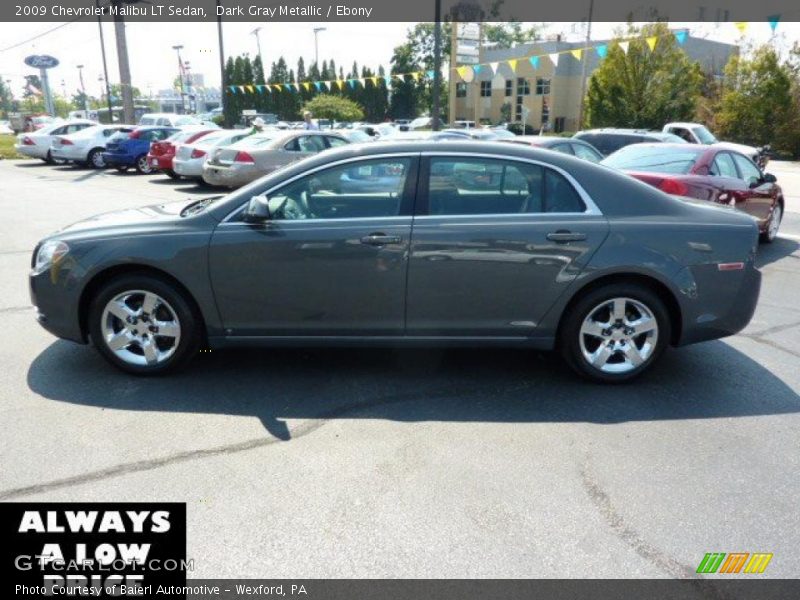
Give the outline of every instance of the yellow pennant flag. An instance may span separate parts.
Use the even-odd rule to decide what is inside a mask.
[[[419,81],[419,80],[421,73],[419,72],[414,72],[409,74],[411,75],[411,76],[414,80],[415,81]]]
[[[575,59],[580,61],[581,59],[583,50],[581,49],[573,49],[572,51],[571,49],[571,53],[575,58]]]
[[[517,59],[511,59],[507,61],[509,62],[508,63],[512,71],[512,72],[516,72],[516,69],[518,61]]]
[[[273,84],[273,86],[272,86],[275,90],[279,92],[282,91],[282,86],[279,84]]]
[[[459,75],[462,79],[465,79],[468,71],[471,68],[467,66],[461,66],[457,68],[457,71]]]
[[[253,85],[248,85],[246,86],[247,90],[251,93],[254,93],[255,90]]]
[[[345,83],[344,80],[337,80],[336,83],[340,90],[343,90],[344,84]]]
[[[657,36],[653,36],[646,38],[646,42],[651,51],[653,51],[657,42],[658,38]]]
[[[747,22],[735,22],[735,25],[739,31],[739,32],[743,36],[747,28],[748,24]]]
[[[369,78],[373,85],[376,87],[378,86],[378,77],[371,77]]]
[[[302,84],[305,90],[308,91],[310,90],[310,85],[312,85],[308,82],[305,82]]]

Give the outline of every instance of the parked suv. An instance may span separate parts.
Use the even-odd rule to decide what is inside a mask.
[[[657,143],[661,142],[678,143],[687,143],[682,138],[669,133],[639,129],[603,128],[577,132],[573,137],[589,143],[606,156],[626,146],[637,143]]]

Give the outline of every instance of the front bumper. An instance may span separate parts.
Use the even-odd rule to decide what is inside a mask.
[[[79,291],[66,283],[69,279],[57,270],[51,269],[35,275],[32,271],[29,275],[29,290],[31,302],[37,309],[37,321],[43,328],[57,337],[85,344],[87,340],[80,327],[79,314]]]

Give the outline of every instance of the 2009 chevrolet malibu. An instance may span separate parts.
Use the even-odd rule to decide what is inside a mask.
[[[40,242],[33,255],[30,288],[40,324],[59,337],[94,345],[111,364],[134,374],[161,374],[186,362],[198,349],[248,345],[500,345],[559,350],[571,367],[586,378],[614,383],[635,377],[651,367],[667,345],[679,346],[734,334],[750,321],[758,299],[761,275],[754,265],[758,231],[755,220],[734,210],[680,200],[611,169],[550,151],[496,143],[470,142],[404,142],[344,147],[294,163],[226,196],[104,214],[63,229]]]

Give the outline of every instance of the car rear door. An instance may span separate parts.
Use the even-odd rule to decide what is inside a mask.
[[[209,250],[210,274],[219,311],[228,336],[307,337],[402,336],[405,322],[406,282],[413,205],[416,189],[419,153],[401,153],[375,158],[349,159],[290,180],[272,190],[254,190],[268,196],[272,218],[262,223],[246,223],[239,212],[231,215],[214,231]]]
[[[546,164],[528,160],[465,154],[431,153],[424,156],[412,239],[408,278],[407,331],[408,335],[458,337],[536,337],[538,324],[548,310],[580,273],[607,236],[608,223],[589,197],[566,172]]]
[[[709,171],[709,177],[715,190],[715,197],[709,199],[721,204],[726,204],[744,211],[750,191],[740,176],[732,156],[729,152],[717,152],[710,164]]]

